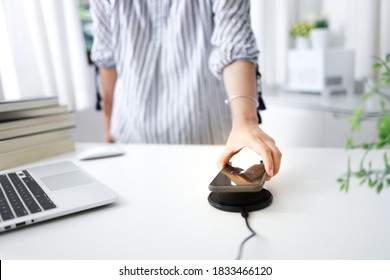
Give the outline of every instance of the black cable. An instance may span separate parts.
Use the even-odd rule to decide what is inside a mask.
[[[252,234],[243,240],[240,245],[238,254],[236,259],[239,260],[241,259],[243,248],[244,245],[248,240],[256,235],[256,233],[250,226],[248,220],[249,213],[246,208],[242,208],[241,211],[241,215],[245,220],[247,227],[251,232]]]

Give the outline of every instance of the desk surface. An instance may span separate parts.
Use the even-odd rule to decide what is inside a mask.
[[[216,210],[207,203],[208,185],[217,172],[216,160],[223,146],[203,146],[123,145],[127,156],[83,162],[76,160],[76,154],[95,144],[79,144],[76,152],[41,162],[67,159],[72,160],[119,194],[119,201],[113,205],[0,234],[0,259],[217,259],[235,259],[241,241],[250,234],[240,214]],[[385,189],[380,195],[364,186],[359,187],[356,181],[347,194],[339,191],[336,178],[346,170],[347,154],[343,149],[283,148],[282,170],[265,186],[274,194],[274,202],[267,208],[250,214],[249,222],[258,235],[245,243],[243,259],[390,259],[390,189]],[[373,166],[381,167],[383,152],[373,155]],[[352,153],[352,165],[358,165],[361,152]]]

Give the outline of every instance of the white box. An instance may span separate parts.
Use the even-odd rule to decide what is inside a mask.
[[[340,49],[295,49],[289,50],[288,57],[288,72],[287,70],[288,84],[287,89],[291,91],[316,92],[320,93],[324,95],[329,95],[336,92],[345,92],[352,95],[354,91],[354,51],[350,50]]]

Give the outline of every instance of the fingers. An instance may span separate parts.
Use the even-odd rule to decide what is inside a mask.
[[[269,180],[279,172],[281,163],[281,159],[282,155],[279,149],[275,146],[270,148],[273,162],[273,173],[272,175],[267,172],[266,180],[268,181]],[[264,164],[266,165],[265,161]]]
[[[269,177],[273,177],[275,172],[273,155],[272,154],[272,150],[263,142],[265,141],[259,140],[261,141],[256,141],[252,143],[251,148],[257,153],[261,155],[264,163],[265,169]]]
[[[282,154],[273,142],[268,143],[260,139],[261,140],[255,141],[247,146],[260,155],[261,155],[264,163],[265,169],[269,179],[274,176],[279,172],[281,161]],[[235,151],[225,148],[225,149],[219,158],[217,162],[219,169],[222,169],[230,160],[234,155],[238,153],[241,149]]]
[[[226,146],[223,152],[219,158],[217,162],[218,168],[221,169],[227,164],[234,155],[240,151],[240,150],[235,151],[235,150],[228,149]]]
[[[282,155],[279,149],[276,147],[275,142],[272,138],[267,135],[263,133],[259,138],[253,139],[251,143],[251,147],[254,151],[262,156],[264,164],[268,179],[272,178],[274,176],[278,173],[280,168],[281,160]]]
[[[280,150],[274,145],[273,149],[272,147],[272,152],[274,167],[274,176],[279,172],[281,163],[282,154]]]
[[[266,176],[267,180],[268,180],[274,176],[279,172],[281,163],[281,159],[282,155],[280,151],[275,144],[275,141],[269,136],[265,133],[257,126],[255,128],[251,127],[237,128],[232,130],[224,150],[217,162],[219,168],[221,169],[229,162],[231,158],[240,151],[243,147],[247,147],[251,149],[262,157],[264,163],[264,167],[267,174]]]

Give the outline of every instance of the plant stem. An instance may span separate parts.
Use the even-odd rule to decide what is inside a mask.
[[[369,151],[370,150],[365,150],[365,151],[360,163],[360,169],[364,169],[364,162]]]

